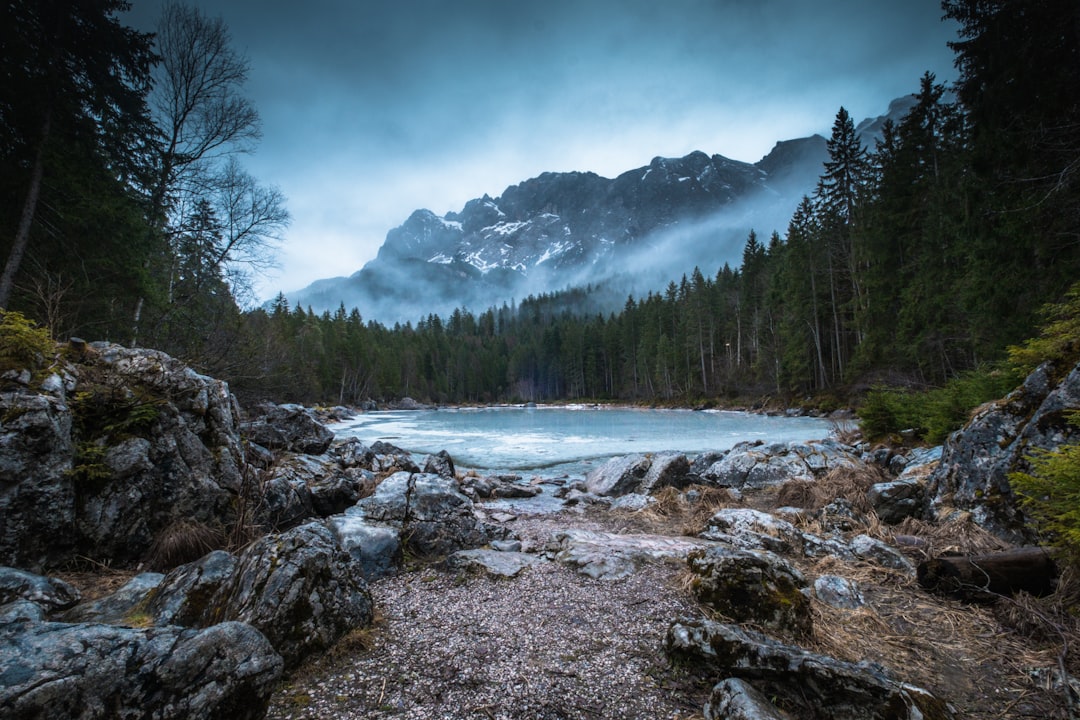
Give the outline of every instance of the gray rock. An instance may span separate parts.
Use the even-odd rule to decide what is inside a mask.
[[[640,487],[652,464],[651,458],[645,455],[636,454],[612,458],[599,467],[589,472],[585,478],[586,491],[597,496],[618,496],[634,492]]]
[[[865,663],[855,664],[812,653],[800,648],[783,644],[763,634],[737,626],[706,620],[683,620],[672,625],[666,637],[666,651],[674,661],[707,667],[726,676],[769,683],[770,688],[788,695],[786,699],[796,706],[802,706],[810,716],[830,718],[834,720],[945,720],[955,716],[949,706],[926,691],[902,682],[888,675],[882,668]]]
[[[257,524],[275,531],[285,530],[296,526],[315,515],[310,489],[303,482],[297,483],[282,475],[276,475],[266,479],[262,484],[262,494],[256,515]]]
[[[768,513],[748,508],[723,508],[715,513],[707,523],[706,529],[699,536],[709,540],[728,543],[739,548],[750,549],[762,549],[785,554],[802,554],[804,545],[804,534],[791,523]]]
[[[880,565],[913,574],[915,569],[911,562],[900,552],[881,541],[866,535],[859,535],[852,539],[849,544],[852,551],[859,558]]]
[[[809,479],[813,475],[804,462],[796,456],[780,455],[760,445],[748,443],[739,443],[703,473],[703,479],[712,484],[723,487],[756,488],[778,485],[790,479]]]
[[[542,493],[542,488],[533,484],[524,484],[520,475],[493,475],[484,477],[468,476],[462,479],[459,487],[462,492],[471,498],[489,499],[496,498],[510,499],[534,497]]]
[[[422,472],[430,474],[434,474],[449,479],[454,479],[456,475],[456,470],[452,459],[447,451],[443,450],[438,453],[433,455],[428,455],[424,460],[422,467]]]
[[[0,492],[0,562],[33,569],[61,564],[79,555],[120,565],[141,561],[160,533],[182,519],[220,528],[234,522],[245,469],[244,453],[236,427],[237,405],[226,384],[201,375],[164,353],[95,342],[92,355],[79,364],[62,366],[63,387],[51,386],[35,393],[28,389],[0,394]]]
[[[702,480],[723,487],[746,488],[758,488],[775,486],[794,479],[811,480],[839,467],[852,467],[862,463],[855,449],[832,440],[822,440],[800,443],[763,445],[760,441],[739,443],[701,474]]]
[[[1052,368],[1047,365],[1039,366],[1025,381],[1022,386],[1003,399],[980,408],[962,429],[953,433],[945,443],[940,463],[930,476],[927,489],[931,507],[928,513],[935,516],[949,508],[971,511],[974,522],[1009,542],[1022,543],[1032,541],[1008,479],[1009,472],[1030,470],[1025,456],[1036,449],[1054,449],[1065,443],[1080,440],[1077,430],[1067,420],[1068,412],[1080,409],[1080,363],[1055,385],[1052,381]]]
[[[715,685],[702,711],[706,720],[792,720],[792,716],[776,708],[765,695],[746,682],[736,678],[729,678]]]
[[[375,454],[369,447],[365,445],[356,437],[348,437],[334,443],[329,451],[338,461],[341,466],[348,468],[354,467],[370,469],[375,458]]]
[[[271,694],[282,672],[282,660],[263,635],[247,624],[228,622],[201,630],[166,627],[138,629],[92,624],[34,623],[17,622],[0,626],[0,705],[6,718],[68,718],[82,720],[105,720],[109,718],[203,718],[253,720],[263,717]]]
[[[131,616],[146,599],[153,589],[160,585],[165,576],[160,573],[143,573],[134,577],[114,592],[92,602],[78,604],[58,618],[64,622],[73,623],[87,623],[127,624],[131,622]]]
[[[666,487],[683,488],[690,484],[690,463],[685,455],[676,453],[660,453],[652,456],[648,471],[637,489],[638,494],[652,494]]]
[[[778,556],[764,551],[716,546],[692,551],[687,560],[691,574],[690,589],[700,602],[733,620],[808,636],[813,629],[809,601],[802,591],[808,584],[802,573]]]
[[[510,578],[516,577],[525,569],[542,561],[537,556],[519,552],[478,549],[456,551],[446,559],[446,566],[452,570],[463,570],[484,573],[492,576]]]
[[[924,512],[925,500],[923,488],[917,481],[897,481],[873,484],[868,491],[868,499],[881,521],[887,524],[896,524],[908,517],[914,517],[921,516]]]
[[[22,600],[30,601],[40,606],[48,613],[67,609],[78,603],[81,598],[80,592],[74,587],[60,579],[41,576],[26,571],[8,567],[0,567],[0,605]]]
[[[822,508],[816,515],[824,527],[834,532],[844,533],[852,531],[867,525],[868,520],[864,515],[857,511],[851,502],[845,498],[836,498]]]
[[[490,543],[492,549],[497,551],[508,552],[521,552],[523,546],[521,540],[497,540]]]
[[[212,623],[214,619],[209,616],[209,602],[233,576],[237,566],[237,558],[231,554],[220,550],[209,553],[199,560],[175,568],[147,595],[146,610],[154,619],[156,625],[202,626]]]
[[[906,468],[909,462],[907,457],[900,455],[895,455],[890,460],[887,466],[890,473],[897,476],[901,474]]]
[[[4,604],[0,604],[0,626],[7,623],[24,622],[43,622],[46,618],[45,610],[38,604],[28,600],[17,600]]]
[[[368,520],[360,513],[347,512],[342,514],[332,516],[326,520],[327,526],[334,532],[343,548],[350,554],[365,579],[370,580],[394,574],[400,569],[404,560],[400,534],[401,530],[400,525],[396,526],[376,523]]]
[[[400,528],[402,543],[407,550],[419,557],[443,557],[458,550],[482,546],[494,539],[505,539],[508,534],[507,530],[480,523],[473,512],[473,502],[459,490],[455,481],[435,475],[399,472],[383,480],[372,495],[360,501],[356,507],[356,513],[373,524]]]
[[[277,530],[287,529],[313,517],[325,517],[342,512],[356,504],[358,500],[372,492],[376,484],[374,475],[368,470],[344,466],[334,453],[319,455],[291,455],[282,459],[264,482],[263,500],[258,518],[264,525]]]
[[[0,497],[0,562],[30,569],[40,569],[59,564],[73,556],[77,539],[73,532],[76,522],[75,481],[70,472],[74,456],[70,409],[61,397],[24,391],[0,393]]]
[[[692,480],[703,483],[705,474],[714,464],[723,458],[726,452],[705,452],[695,457],[690,464],[689,470]]]
[[[282,450],[300,453],[318,455],[326,452],[334,438],[334,434],[314,417],[311,412],[299,405],[282,405],[264,404],[258,408],[258,417],[241,425],[241,431],[249,440],[272,450]]]
[[[149,442],[149,446],[134,441],[125,450],[128,460],[114,460],[126,476],[110,476],[79,502],[78,526],[85,555],[122,564],[138,561],[161,532],[180,519],[226,527],[236,519],[237,498],[242,488],[244,453],[237,426],[238,407],[226,384],[199,374],[181,362],[161,352],[95,343],[96,363],[79,382],[79,388],[88,383],[88,390],[112,414],[130,412],[124,401],[118,403],[100,387],[140,388],[138,392],[155,408],[151,420],[136,434]],[[150,465],[141,460],[144,450]]]
[[[372,600],[367,587],[349,553],[342,549],[329,529],[318,523],[310,523],[278,535],[268,536],[254,544],[238,557],[235,571],[227,582],[220,587],[209,602],[201,624],[209,624],[224,619],[248,623],[263,633],[285,661],[286,668],[295,668],[305,657],[329,647],[350,630],[371,624],[372,618]]]
[[[377,441],[369,447],[372,454],[371,464],[365,467],[377,473],[382,473],[403,471],[413,473],[417,473],[421,471],[420,467],[415,463],[408,452],[389,443]]]
[[[641,511],[655,502],[655,498],[648,495],[637,493],[631,493],[617,498],[612,501],[610,507],[613,510],[621,510],[631,512],[636,512]]]
[[[565,564],[590,577],[603,580],[611,580],[629,576],[644,564],[668,561],[684,562],[691,551],[715,545],[707,541],[693,538],[652,535],[621,535],[574,529],[557,531],[549,538],[544,552],[558,562]]]
[[[865,599],[855,583],[843,577],[832,575],[822,575],[814,581],[814,594],[821,601],[830,606],[841,609],[857,609],[865,606]]]

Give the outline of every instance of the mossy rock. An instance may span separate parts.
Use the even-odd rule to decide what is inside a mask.
[[[700,602],[736,622],[747,623],[792,633],[800,637],[810,636],[812,629],[810,601],[802,591],[808,585],[804,576],[795,568],[778,556],[768,552],[716,547],[691,552],[687,559],[693,578],[689,586]]]

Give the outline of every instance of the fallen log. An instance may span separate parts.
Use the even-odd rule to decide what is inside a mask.
[[[1037,596],[1047,595],[1053,591],[1057,570],[1055,563],[1046,549],[1041,547],[1024,547],[991,554],[968,556],[941,556],[923,561],[917,566],[917,578],[920,585],[930,591],[970,602],[992,602],[1002,595],[1012,595],[1021,591]]]

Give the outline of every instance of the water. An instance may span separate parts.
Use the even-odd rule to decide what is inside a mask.
[[[741,441],[789,442],[825,438],[832,428],[825,419],[773,417],[740,412],[549,406],[446,409],[415,411],[390,411],[367,413],[330,427],[340,436],[355,435],[368,445],[380,439],[418,455],[446,450],[460,469],[475,469],[482,474],[507,473],[543,477],[580,477],[611,457],[637,453],[676,451],[692,456],[708,451],[723,451]]]

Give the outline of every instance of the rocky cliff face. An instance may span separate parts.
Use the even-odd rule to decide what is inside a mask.
[[[0,399],[0,535],[0,564],[31,568],[54,566],[80,554],[102,562],[130,563],[140,560],[163,530],[180,521],[196,522],[216,530],[234,523],[247,465],[237,426],[239,409],[226,383],[201,375],[164,353],[96,343],[71,361],[58,363],[42,380],[32,380],[29,373],[6,373]]]
[[[1080,439],[1067,420],[1067,412],[1080,410],[1080,365],[1076,366],[1059,381],[1055,381],[1050,365],[1043,365],[1034,371],[1020,387],[1001,400],[986,405],[979,409],[965,427],[951,435],[945,445],[940,464],[930,477],[928,489],[931,500],[931,513],[940,520],[957,511],[970,512],[975,522],[1006,540],[1023,543],[1031,540],[1008,479],[1009,472],[1030,470],[1026,457],[1031,452],[1040,449],[1051,450]]]

